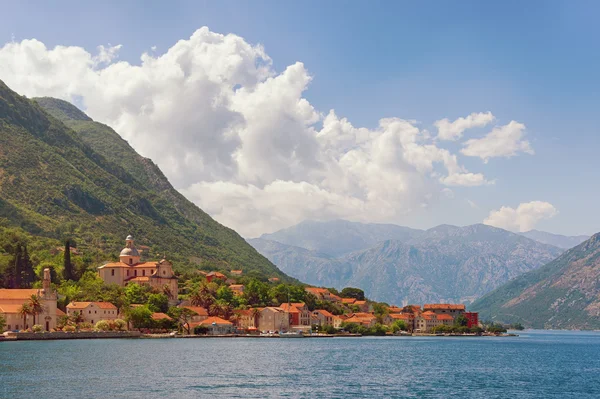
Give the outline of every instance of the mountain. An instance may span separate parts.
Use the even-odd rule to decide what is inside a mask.
[[[340,288],[347,286],[360,287],[370,298],[395,304],[441,302],[460,302],[469,303],[520,274],[542,266],[558,256],[562,250],[498,228],[480,224],[464,227],[442,225],[420,233],[407,240],[385,240],[369,248],[336,257],[299,247],[262,239],[248,241],[286,273],[312,284]]]
[[[286,281],[292,280],[258,253],[234,231],[221,225],[177,192],[154,163],[138,154],[115,132],[107,126],[95,122],[71,104],[60,100],[46,98],[35,101],[15,93],[0,80],[0,218],[3,224],[20,227],[36,236],[57,238],[72,237],[84,252],[102,249],[107,258],[115,258],[122,247],[125,235],[133,234],[140,245],[148,245],[153,256],[160,256],[166,253],[180,270],[195,268],[242,269],[246,272],[264,278],[276,276]]]
[[[310,250],[260,238],[247,240],[250,244],[287,274],[292,276],[308,284],[329,287],[338,286],[340,281],[350,277],[352,270],[348,264],[329,255]]]
[[[600,232],[583,243],[569,250],[553,261],[540,268],[524,274],[494,290],[474,303],[471,307],[474,311],[480,312],[480,317],[507,323],[519,322],[528,327],[552,329],[600,329]]]
[[[382,241],[391,239],[401,241],[406,241],[421,234],[423,231],[390,224],[366,224],[341,220],[323,222],[315,221],[305,221],[292,227],[281,230],[271,234],[264,234],[259,238],[303,248],[336,257],[352,252],[369,248]]]
[[[590,237],[585,235],[573,236],[567,236],[556,234],[535,230],[531,230],[527,232],[519,233],[524,236],[530,238],[539,242],[565,249],[569,249],[574,247],[589,239]]]

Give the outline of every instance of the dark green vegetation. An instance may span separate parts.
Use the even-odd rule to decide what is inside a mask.
[[[472,305],[470,310],[480,312],[480,317],[507,324],[520,323],[526,327],[561,329],[600,329],[600,234],[596,234],[587,241],[566,252],[555,260],[540,268],[524,274],[486,295]]]
[[[26,242],[34,268],[38,269],[41,262],[49,262],[62,271],[62,265],[51,252],[56,247],[64,247],[67,238],[79,255],[72,255],[72,262],[84,269],[93,268],[104,261],[116,259],[127,235],[132,234],[139,244],[150,247],[144,254],[145,258],[160,258],[166,253],[178,272],[195,269],[228,271],[241,268],[245,274],[263,280],[276,276],[285,282],[293,281],[257,252],[234,231],[219,224],[176,191],[153,162],[139,155],[109,127],[93,121],[72,105],[63,101],[45,98],[34,101],[14,93],[0,80],[0,235],[21,235]],[[16,248],[4,248],[0,260],[4,270],[15,256]]]

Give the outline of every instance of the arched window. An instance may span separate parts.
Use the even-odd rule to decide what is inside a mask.
[[[115,271],[113,268],[111,271],[111,275],[114,276],[115,275]]]
[[[145,276],[145,272],[147,271],[143,270],[142,271],[142,275]]]
[[[131,258],[129,258],[129,264],[131,265],[133,261],[133,259]]]

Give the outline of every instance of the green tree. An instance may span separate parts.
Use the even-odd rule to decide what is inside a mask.
[[[226,285],[220,286],[216,293],[216,299],[222,301],[229,303],[232,302],[234,295],[232,290]]]
[[[168,298],[165,294],[161,293],[156,293],[148,295],[148,302],[147,300],[148,308],[153,312],[159,312],[166,313],[169,307]]]
[[[65,280],[75,280],[73,265],[71,261],[71,259],[70,240],[68,238],[65,242],[64,254],[63,263],[63,275]]]
[[[126,286],[124,290],[125,296],[130,304],[142,304],[147,303],[150,289],[146,286],[143,286],[135,283],[131,283]]]
[[[461,314],[457,316],[454,321],[454,325],[458,327],[465,326],[469,325],[468,324],[468,319],[462,314]]]
[[[181,330],[185,330],[188,335],[190,334],[190,322],[192,318],[196,313],[187,308],[171,307],[168,312],[169,316],[176,320]]]
[[[152,312],[147,306],[138,306],[130,309],[127,313],[126,317],[127,321],[131,323],[134,328],[152,328],[153,325]]]
[[[407,329],[408,329],[405,321],[403,320],[397,320],[392,324],[391,328],[393,333],[394,332],[395,333],[399,331],[407,331]]]
[[[344,298],[354,298],[358,300],[365,300],[365,296],[364,291],[358,288],[348,287],[345,288],[341,290],[340,296]]]
[[[30,308],[28,303],[24,303],[19,309],[18,313],[23,317],[23,329],[26,329],[27,321],[27,315],[28,317],[31,313],[31,308]]]
[[[5,328],[6,328],[6,320],[1,314],[0,317],[0,333],[4,332]]]

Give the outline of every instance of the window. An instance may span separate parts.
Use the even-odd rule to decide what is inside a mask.
[[[129,258],[129,263],[131,266],[133,259],[132,258]]]
[[[165,273],[167,272],[163,270],[163,275],[167,274]]]
[[[97,314],[97,311],[95,311],[95,314]]]
[[[7,325],[7,329],[10,330],[11,330],[11,325]]]
[[[134,270],[134,276],[137,276],[137,270]]]
[[[142,275],[145,276],[146,271],[144,270],[142,270]]]
[[[129,276],[129,270],[127,270],[126,273],[127,276]]]
[[[111,275],[114,276],[115,275],[115,271],[113,268],[111,271]]]
[[[90,309],[89,314],[91,314],[91,310]]]

